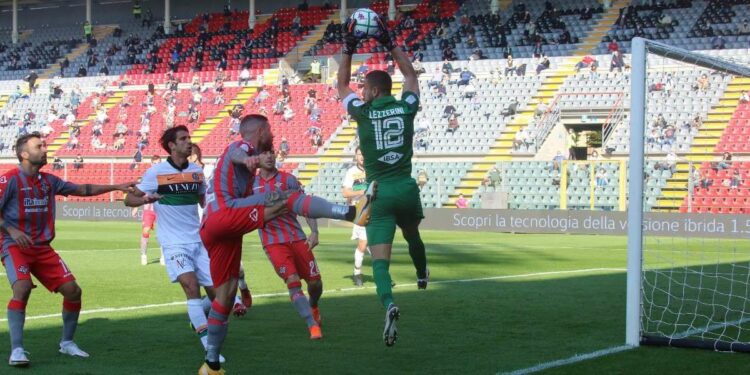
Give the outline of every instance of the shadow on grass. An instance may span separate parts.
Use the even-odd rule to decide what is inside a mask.
[[[310,342],[305,326],[285,297],[257,299],[247,317],[231,320],[229,336],[223,354],[228,358],[227,369],[234,374],[263,373],[299,373],[432,374],[436,373],[489,374],[521,368],[583,352],[619,344],[623,341],[625,282],[624,274],[612,274],[529,281],[523,279],[430,285],[427,291],[418,291],[410,287],[396,288],[394,294],[402,311],[399,340],[395,347],[387,348],[381,343],[384,311],[372,289],[325,295],[321,302],[324,338],[321,342]],[[85,315],[78,332],[77,342],[93,356],[85,360],[60,356],[56,351],[61,328],[59,318],[27,321],[26,348],[31,354],[33,373],[38,374],[123,374],[146,373],[177,374],[195,373],[204,355],[198,339],[188,326],[187,316],[181,306],[167,309]],[[8,343],[7,329],[2,327],[0,342]],[[9,354],[7,345],[1,353]]]

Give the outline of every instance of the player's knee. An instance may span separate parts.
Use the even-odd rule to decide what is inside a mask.
[[[142,237],[148,239],[150,236],[150,230],[148,228],[144,228],[142,232]]]
[[[32,284],[30,280],[18,280],[12,285],[13,293],[13,299],[24,301],[28,301],[32,288]]]
[[[81,300],[82,294],[82,289],[74,282],[70,282],[72,283],[67,283],[62,286],[57,290],[62,294],[64,299],[71,301],[77,301]]]
[[[298,288],[302,286],[301,281],[298,275],[296,274],[292,274],[292,275],[288,277],[285,281],[287,285],[288,289]]]

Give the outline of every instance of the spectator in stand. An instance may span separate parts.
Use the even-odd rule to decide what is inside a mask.
[[[561,151],[557,151],[555,156],[552,160],[553,164],[552,165],[552,169],[556,171],[560,171],[561,169],[562,164],[565,159]]]
[[[238,83],[239,86],[246,86],[248,85],[251,78],[251,75],[249,69],[245,68],[240,72]]]
[[[724,152],[722,156],[722,159],[716,165],[716,169],[719,170],[727,169],[731,167],[732,161],[732,154],[728,152]]]
[[[739,188],[743,183],[743,181],[740,170],[739,169],[735,169],[732,176],[731,180],[730,185],[731,190],[735,190]]]
[[[694,90],[701,91],[707,91],[710,87],[710,83],[707,75],[706,74],[702,74],[700,78],[696,81],[696,83],[693,87]]]
[[[452,104],[447,104],[444,108],[442,117],[447,119],[448,118],[452,115],[456,114],[457,115],[458,115],[457,110]]]
[[[689,177],[689,186],[693,188],[700,186],[701,179],[701,175],[699,169],[695,167],[697,166],[691,164],[690,168]]]
[[[36,84],[37,79],[39,78],[35,70],[31,70],[30,72],[24,79],[28,84],[29,89],[29,93],[35,93],[37,85]]]
[[[575,150],[577,142],[577,136],[572,128],[571,127],[568,131],[566,138],[566,147],[568,151],[568,159],[571,160],[577,160]]]
[[[596,186],[601,186],[599,187],[607,186],[609,181],[608,180],[607,172],[604,168],[600,168],[602,169],[599,169],[595,176]]]
[[[311,62],[310,66],[310,70],[308,74],[308,78],[310,82],[316,83],[320,81],[321,79],[321,65],[320,61],[316,58]]]
[[[413,68],[418,76],[425,73],[426,71],[421,61],[422,60],[416,60],[412,62],[412,64]]]
[[[77,170],[83,168],[84,164],[84,160],[81,154],[79,152],[75,158],[73,162],[73,168]]]
[[[750,96],[747,91],[745,91],[741,93],[741,95],[739,99],[739,103],[741,103],[741,104],[750,102]]]
[[[470,81],[472,78],[476,78],[476,75],[472,72],[468,70],[465,66],[460,74],[460,78],[458,83],[457,84],[458,86],[467,85]]]
[[[700,182],[700,187],[704,189],[708,189],[709,187],[713,185],[713,181],[710,176],[708,170],[704,170],[701,172],[702,176]]]
[[[587,55],[583,57],[581,61],[579,61],[575,66],[575,70],[577,74],[581,69],[596,66],[594,65],[598,66],[598,62],[597,61],[594,57],[590,55]]]
[[[612,40],[608,45],[608,52],[611,53],[618,52],[619,50],[619,46],[618,42],[616,38],[612,38]]]
[[[464,196],[460,193],[458,198],[455,203],[456,207],[457,208],[461,209],[465,209],[468,208],[468,200],[466,200]]]
[[[282,137],[281,140],[279,147],[279,161],[283,162],[285,158],[289,155],[290,151],[290,146],[287,139],[284,137]]]
[[[658,21],[659,25],[659,27],[664,28],[666,28],[672,26],[672,22],[673,22],[672,18],[669,14],[665,13],[662,13]]]
[[[292,108],[289,104],[286,104],[283,109],[283,117],[284,121],[288,122],[292,120],[294,118],[295,114]]]
[[[92,148],[95,150],[100,150],[105,149],[107,148],[107,144],[102,143],[99,138],[98,136],[92,136],[91,143]]]
[[[586,6],[580,14],[580,20],[591,20],[593,16],[593,10],[588,6]]]
[[[519,102],[515,98],[511,100],[511,101],[506,108],[501,111],[501,115],[503,115],[503,119],[510,116],[514,116],[517,112],[518,110]]]
[[[500,172],[497,167],[493,167],[488,173],[488,175],[483,181],[484,185],[486,186],[495,187],[499,187],[501,183],[502,179],[500,173]]]
[[[610,72],[614,71],[617,68],[618,72],[622,72],[622,70],[625,64],[622,52],[617,51],[612,53],[612,56],[610,66]]]
[[[425,169],[420,169],[417,175],[416,181],[418,185],[420,192],[427,183],[429,178]]]
[[[506,60],[506,65],[504,75],[507,76],[511,74],[511,73],[515,74],[516,72],[516,68],[514,65],[514,63],[512,55],[509,55]]]
[[[265,87],[262,87],[260,91],[254,100],[254,103],[257,105],[261,103],[267,99],[270,95],[268,91],[267,91]]]
[[[64,169],[64,165],[61,158],[57,156],[55,156],[53,160],[52,167],[53,170],[60,170]]]
[[[744,19],[742,23],[739,27],[738,30],[738,34],[743,35],[750,35],[750,24],[749,24],[747,19]]]
[[[433,86],[437,85],[441,82],[443,77],[443,73],[441,72],[440,68],[436,67],[435,68],[429,82],[428,81],[428,86]]]
[[[713,49],[724,49],[725,47],[725,40],[723,36],[722,35],[718,35],[713,38],[711,43]]]
[[[454,112],[453,114],[452,113],[448,118],[448,124],[446,128],[446,133],[455,134],[456,131],[459,127],[457,116]]]
[[[467,84],[462,87],[461,91],[464,98],[470,99],[476,96],[477,90],[473,83],[474,80],[470,80]]]
[[[550,61],[547,56],[543,55],[540,61],[537,65],[536,69],[536,73],[538,76],[541,72],[550,68]]]
[[[521,128],[516,132],[513,143],[513,150],[515,151],[519,150],[521,146],[525,144],[526,134],[526,130],[525,128]]]

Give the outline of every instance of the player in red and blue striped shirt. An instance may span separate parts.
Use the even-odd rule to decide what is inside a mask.
[[[322,293],[322,283],[320,273],[312,250],[318,243],[318,234],[317,223],[315,219],[306,219],[311,231],[309,238],[307,238],[294,212],[288,212],[267,222],[259,232],[260,238],[265,251],[275,270],[287,285],[292,303],[302,318],[306,320],[310,334],[310,338],[314,340],[322,338],[318,302]],[[274,151],[265,151],[259,155],[259,171],[253,183],[253,193],[296,191],[301,191],[301,187],[295,176],[277,169],[275,165],[276,157]],[[306,281],[310,298],[309,302],[302,290],[301,278]]]
[[[23,331],[26,305],[34,284],[31,279],[32,275],[51,292],[60,293],[63,297],[62,315],[63,321],[63,333],[59,351],[70,356],[89,357],[73,341],[81,306],[81,291],[71,271],[50,244],[55,237],[55,195],[92,196],[117,190],[127,192],[132,190],[134,183],[115,185],[76,185],[39,170],[47,163],[47,147],[38,133],[31,133],[18,138],[15,149],[20,166],[0,176],[0,228],[2,236],[2,247],[0,255],[12,288],[13,295],[8,305],[7,316],[12,349],[9,364],[13,366],[28,366],[29,362],[23,348]]]

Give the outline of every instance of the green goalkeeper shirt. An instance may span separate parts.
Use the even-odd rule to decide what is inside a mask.
[[[356,121],[358,125],[357,131],[360,148],[364,158],[364,166],[368,182],[375,180],[380,182],[387,181],[396,181],[411,178],[412,166],[411,161],[413,153],[414,119],[419,107],[419,98],[417,94],[407,91],[402,94],[402,100],[397,100],[392,96],[379,97],[368,103],[364,102],[353,93],[344,99],[343,104],[348,112]]]

